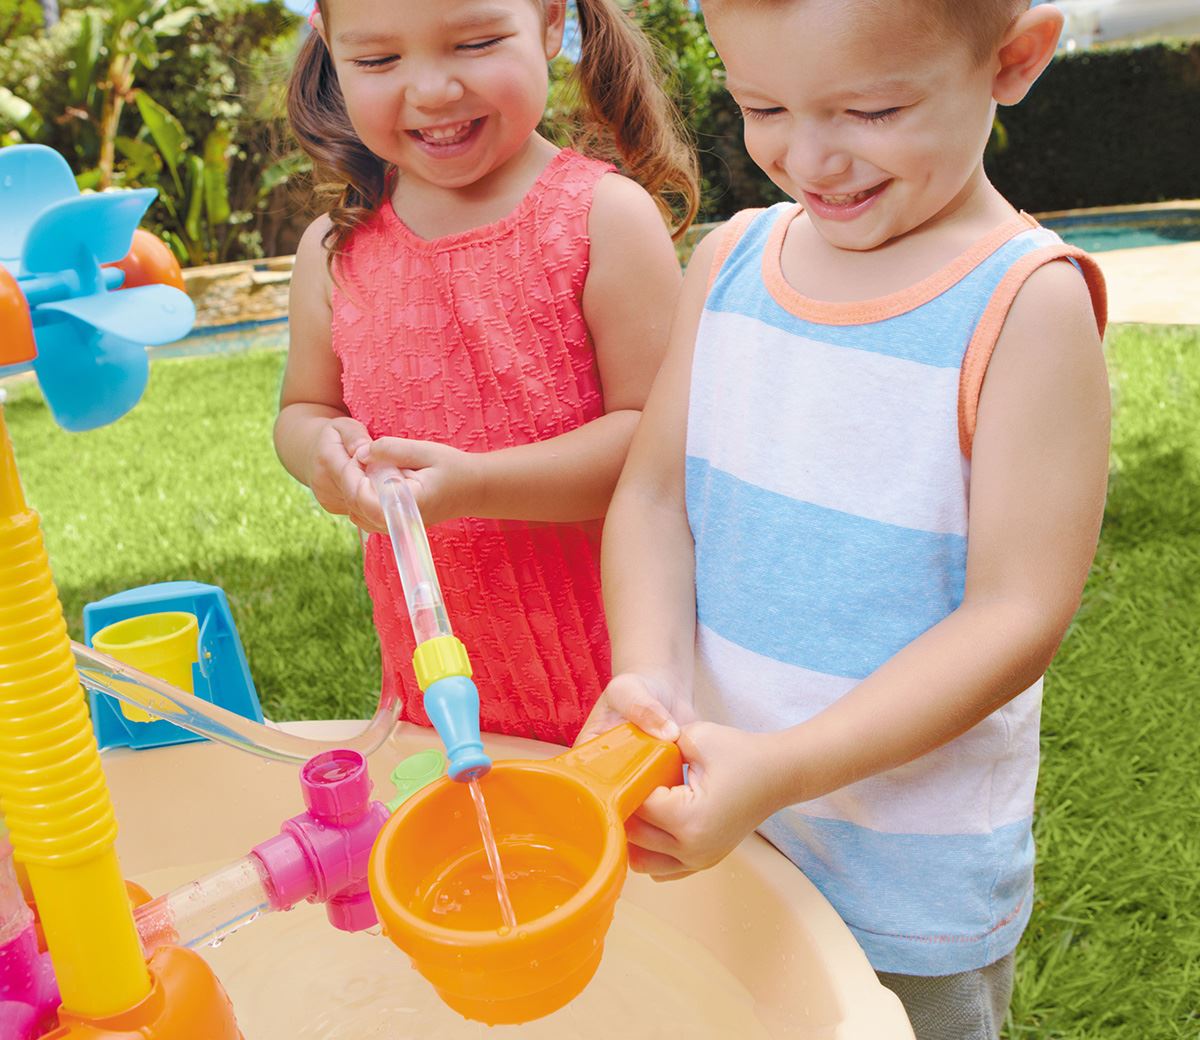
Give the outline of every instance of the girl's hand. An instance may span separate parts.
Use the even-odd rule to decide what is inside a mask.
[[[328,512],[339,515],[348,515],[357,525],[362,526],[362,509],[370,506],[373,493],[362,466],[355,458],[356,452],[370,444],[370,435],[363,424],[349,417],[340,417],[327,422],[316,438],[309,466],[309,484],[316,500]]]
[[[626,721],[633,723],[648,734],[663,740],[674,741],[680,737],[680,726],[694,718],[690,703],[678,688],[678,684],[666,678],[637,673],[624,673],[614,677],[600,696],[575,741],[577,745],[602,734]]]
[[[355,457],[356,463],[365,469],[369,462],[391,465],[404,471],[425,525],[429,526],[458,517],[479,515],[483,481],[479,456],[434,442],[392,437],[383,437],[359,447]],[[364,513],[364,522],[360,526],[369,531],[386,531],[383,514],[372,488],[369,496],[372,508]]]
[[[782,786],[779,766],[773,759],[773,734],[752,733],[707,722],[696,722],[684,728],[678,742],[687,766],[687,781],[682,786],[656,789],[626,823],[631,867],[658,880],[675,880],[717,864],[765,819],[780,808]]]

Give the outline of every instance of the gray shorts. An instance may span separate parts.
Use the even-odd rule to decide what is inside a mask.
[[[899,997],[910,1019],[917,1040],[999,1040],[1001,1028],[1005,1020],[1013,988],[1014,953],[981,969],[945,976],[918,976],[877,972],[881,983]]]

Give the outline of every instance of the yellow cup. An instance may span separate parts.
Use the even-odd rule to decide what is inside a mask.
[[[95,649],[189,693],[193,692],[192,665],[198,662],[198,622],[193,614],[186,612],[162,612],[138,616],[106,626],[93,635],[92,644]],[[121,702],[120,707],[125,718],[138,722],[155,721],[155,716]],[[154,698],[155,705],[168,712],[173,712],[173,706],[164,699]],[[125,685],[114,681],[113,686]]]

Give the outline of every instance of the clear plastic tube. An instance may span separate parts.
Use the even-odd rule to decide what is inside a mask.
[[[26,903],[15,872],[11,845],[3,828],[3,821],[0,817],[0,948],[10,942],[22,933],[33,922],[33,916]]]
[[[146,957],[160,946],[168,944],[192,948],[217,944],[226,936],[272,909],[265,872],[256,856],[249,855],[229,865],[153,900],[136,909],[134,917]]]
[[[394,467],[372,464],[367,470],[381,504],[397,564],[416,643],[420,644],[430,639],[453,634],[444,604],[423,521],[402,471]]]
[[[82,684],[90,690],[108,695],[206,738],[252,753],[269,760],[301,764],[320,752],[346,748],[368,757],[386,741],[395,727],[400,705],[398,699],[382,696],[374,716],[358,736],[334,741],[317,741],[293,735],[246,718],[180,690],[164,681],[79,643],[73,641],[71,645]]]

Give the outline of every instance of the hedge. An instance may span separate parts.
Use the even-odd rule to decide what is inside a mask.
[[[1006,147],[992,147],[985,164],[995,186],[1016,205],[1030,212],[1151,202],[1200,196],[1200,40],[1187,43],[1159,43],[1135,47],[1098,49],[1058,56],[1024,102],[998,113],[1008,140]]]

